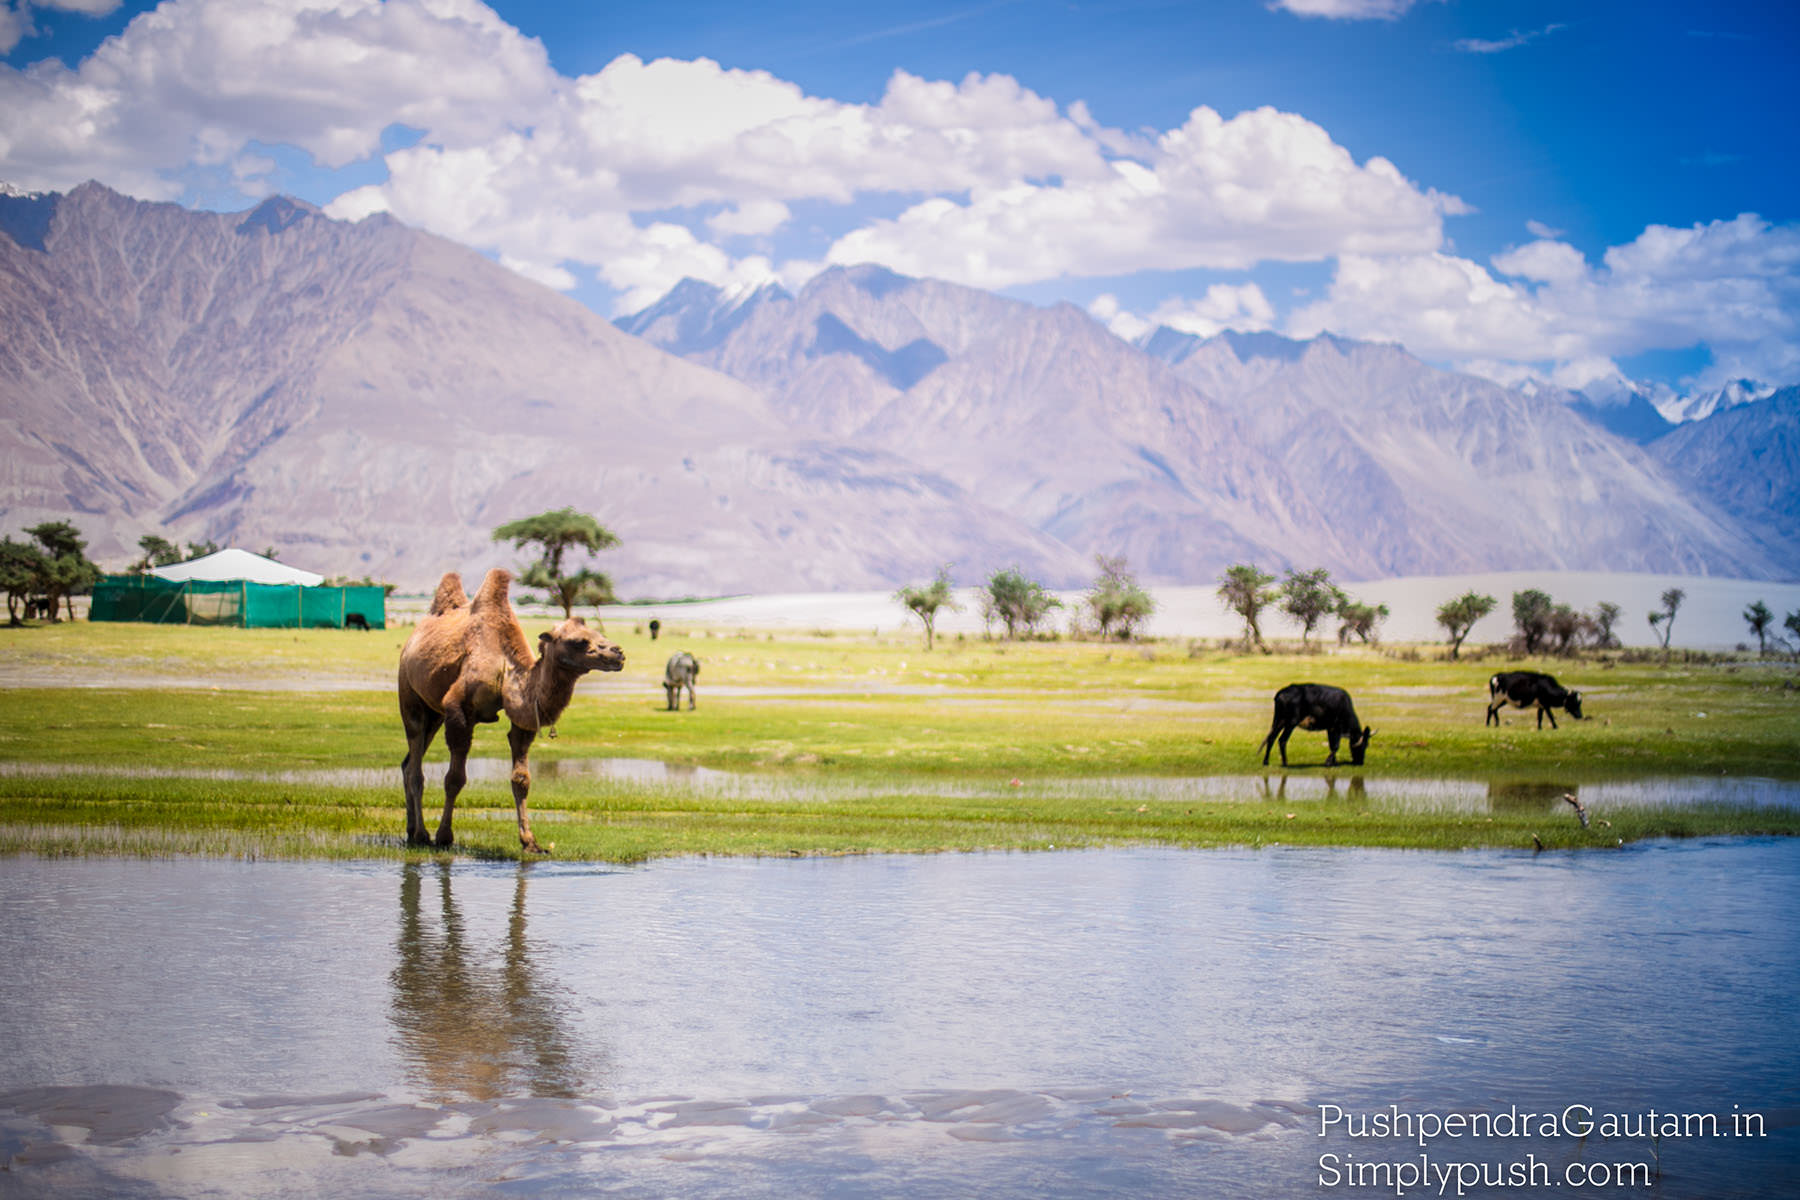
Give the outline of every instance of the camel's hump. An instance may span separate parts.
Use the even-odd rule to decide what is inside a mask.
[[[438,585],[429,611],[429,615],[442,615],[455,609],[467,606],[469,602],[459,574],[451,572],[443,575]]]
[[[501,568],[495,568],[488,571],[472,603],[472,608],[477,611],[490,608],[510,612],[509,592],[512,576],[510,572]]]

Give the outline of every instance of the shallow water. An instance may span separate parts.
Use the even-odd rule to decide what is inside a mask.
[[[942,1196],[1385,1194],[1320,1184],[1322,1164],[1542,1160],[1556,1173],[1608,1163],[1660,1164],[1659,1195],[1780,1196],[1800,1189],[1800,930],[1800,842],[1703,841],[1585,854],[1141,850],[809,860],[679,860],[626,870],[557,863],[370,864],[0,860],[0,1164],[0,1194],[189,1196],[503,1194]],[[1486,1141],[1319,1136],[1329,1114],[1561,1111],[1573,1103],[1609,1113],[1755,1114],[1764,1137],[1543,1136]]]
[[[1235,776],[1121,776],[1036,778],[1013,785],[1010,781],[898,777],[864,781],[839,777],[737,772],[650,759],[614,758],[548,759],[532,764],[534,780],[587,780],[684,789],[748,799],[912,795],[975,797],[1003,794],[1078,798],[1117,797],[1122,801],[1351,800],[1378,810],[1563,811],[1562,796],[1575,795],[1592,810],[1708,805],[1730,807],[1800,807],[1800,781],[1753,776],[1680,776],[1603,782],[1372,778],[1356,774],[1291,774],[1283,772]],[[231,768],[160,768],[131,765],[0,763],[0,776],[89,776],[107,778],[180,778],[353,787],[399,787],[398,768],[346,768],[260,772]],[[511,776],[509,759],[469,758],[467,776],[475,784],[503,783]],[[439,788],[448,763],[442,759],[424,764],[428,790]],[[551,801],[540,794],[540,808]]]

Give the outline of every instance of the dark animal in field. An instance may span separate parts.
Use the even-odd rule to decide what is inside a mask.
[[[528,824],[529,749],[538,731],[552,727],[571,701],[576,681],[589,670],[618,671],[624,666],[624,652],[573,616],[539,637],[536,659],[509,601],[510,572],[490,570],[471,603],[457,574],[443,575],[430,609],[401,650],[398,679],[399,708],[409,747],[402,764],[407,811],[407,840],[414,845],[451,846],[453,805],[466,780],[466,762],[476,724],[496,722],[504,711],[511,724],[508,737],[512,760],[511,784],[521,845],[528,851],[542,854]],[[434,840],[427,835],[423,814],[423,756],[441,725],[451,758],[444,782],[445,802]]]
[[[1275,695],[1271,729],[1262,746],[1264,766],[1268,764],[1271,749],[1278,741],[1282,766],[1288,766],[1286,751],[1288,739],[1295,728],[1326,732],[1328,739],[1329,752],[1324,766],[1336,766],[1340,740],[1348,740],[1352,765],[1362,765],[1368,743],[1374,731],[1360,724],[1349,694],[1336,686],[1310,683],[1294,683],[1281,688]]]
[[[661,627],[659,619],[654,618],[649,621],[648,626],[650,636],[652,641],[657,641]]]
[[[1563,708],[1575,719],[1583,719],[1580,693],[1560,686],[1552,676],[1540,672],[1518,671],[1498,673],[1491,677],[1489,683],[1490,700],[1485,724],[1500,725],[1499,710],[1508,705],[1522,709],[1536,706],[1538,711],[1537,728],[1541,729],[1545,715],[1549,715],[1553,730],[1558,726],[1552,709]]]
[[[360,613],[347,613],[344,619],[344,629],[358,629],[364,631],[370,631],[370,626],[365,615]]]
[[[667,711],[678,710],[681,691],[686,688],[689,711],[695,709],[695,695],[694,684],[700,669],[697,661],[689,652],[681,651],[670,657],[666,666],[664,683],[667,699]]]

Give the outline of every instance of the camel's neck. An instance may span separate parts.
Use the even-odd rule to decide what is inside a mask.
[[[508,687],[507,703],[509,719],[524,728],[543,729],[555,724],[572,699],[579,673],[560,666],[548,655],[542,655],[522,674],[514,677],[518,679],[516,699]]]

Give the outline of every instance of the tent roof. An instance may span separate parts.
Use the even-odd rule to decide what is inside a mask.
[[[215,581],[244,581],[268,584],[297,584],[303,586],[317,586],[323,582],[323,575],[294,568],[265,557],[236,548],[228,548],[186,562],[153,569],[149,574],[162,579],[179,582],[192,580]]]

